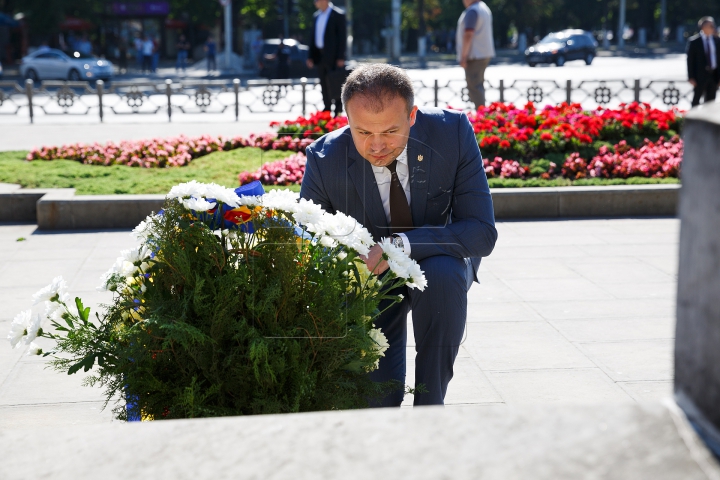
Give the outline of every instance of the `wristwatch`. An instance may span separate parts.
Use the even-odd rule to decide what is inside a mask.
[[[404,251],[404,243],[402,239],[399,235],[393,233],[391,241],[393,245],[403,251]]]

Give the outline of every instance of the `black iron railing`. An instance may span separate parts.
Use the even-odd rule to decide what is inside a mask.
[[[165,115],[168,121],[179,115],[213,114],[233,117],[236,121],[246,114],[261,113],[296,113],[305,115],[322,107],[322,96],[317,79],[303,79],[296,80],[241,80],[133,82],[97,82],[93,85],[83,82],[43,82],[38,85],[29,80],[23,84],[11,81],[0,81],[0,115],[11,115],[28,118],[31,123],[37,115],[96,115],[100,122],[110,115]],[[486,81],[486,101],[511,102],[520,105],[530,101],[540,105],[568,102],[581,104],[585,107],[614,106],[621,103],[644,102],[660,108],[689,108],[692,89],[688,83],[680,80],[591,80],[558,82],[554,80],[518,80],[509,81]],[[441,107],[472,108],[464,80],[430,81],[416,80],[414,84],[417,104]]]

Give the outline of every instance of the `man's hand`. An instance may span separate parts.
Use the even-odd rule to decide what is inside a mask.
[[[371,270],[374,274],[378,275],[386,271],[389,267],[387,261],[382,258],[383,252],[382,248],[376,244],[370,250],[366,256],[360,256],[365,263],[369,270]]]
[[[697,81],[694,79],[690,78],[688,81],[694,88],[697,87]]]
[[[312,69],[314,67],[314,63],[312,59],[307,59],[306,62],[307,67],[310,69]]]
[[[465,69],[467,68],[467,58],[465,57],[466,58],[462,58],[459,63],[462,68]]]
[[[343,59],[338,59],[336,62],[337,67],[342,68],[345,66],[345,60]]]

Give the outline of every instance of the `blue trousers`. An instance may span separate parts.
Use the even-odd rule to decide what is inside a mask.
[[[415,387],[423,385],[425,392],[414,395],[414,405],[443,405],[447,387],[453,375],[453,367],[465,329],[467,310],[467,293],[474,278],[473,267],[469,260],[448,256],[432,256],[419,262],[428,282],[425,291],[403,287],[396,290],[393,294],[404,294],[404,299],[384,312],[374,323],[385,335],[390,346],[380,361],[378,369],[370,373],[370,378],[378,383],[396,379],[404,386],[406,373],[407,315],[411,310],[416,347],[415,374]],[[401,406],[405,392],[397,389],[378,402],[370,403],[374,407],[384,407]],[[379,305],[382,312],[389,302]]]
[[[188,56],[188,52],[185,50],[180,50],[177,52],[176,65],[176,70],[180,70],[181,68],[184,72],[186,69],[186,63]]]

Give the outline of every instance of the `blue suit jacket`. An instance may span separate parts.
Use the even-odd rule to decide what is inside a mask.
[[[448,255],[460,258],[471,258],[476,273],[481,258],[490,255],[497,239],[492,201],[478,145],[470,122],[464,113],[433,108],[420,108],[408,141],[408,160],[410,179],[412,219],[416,228],[405,233],[411,245],[411,257],[417,261],[436,255]],[[376,241],[391,234],[371,164],[357,152],[348,127],[326,134],[306,149],[307,163],[300,196],[319,204],[328,212],[340,211],[354,218],[368,229]]]

